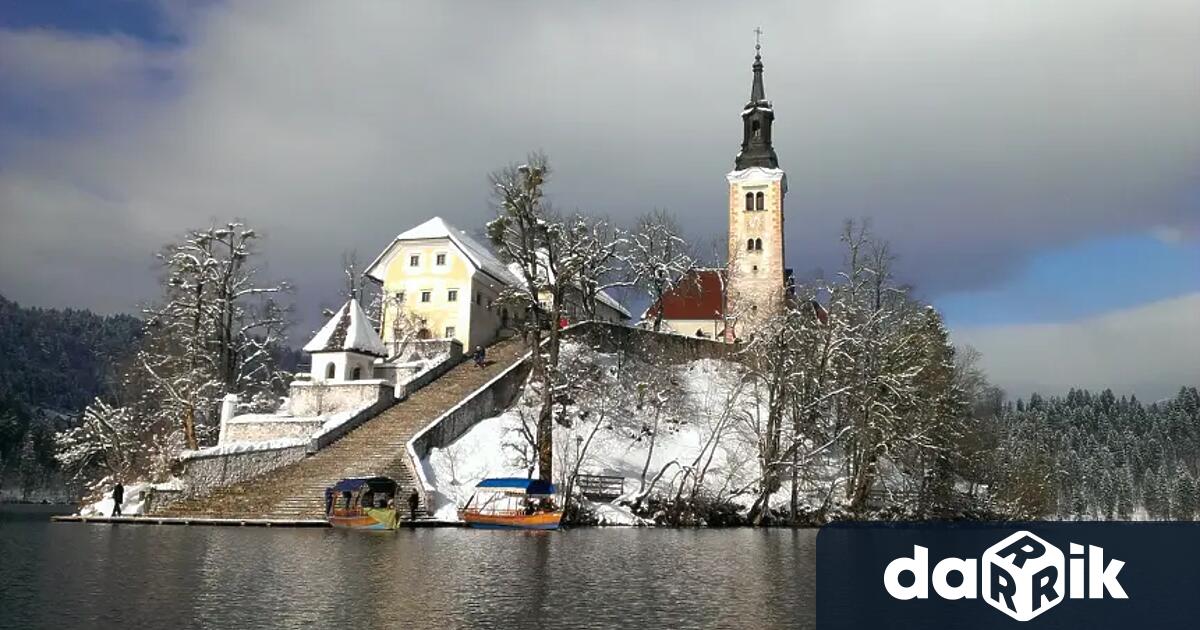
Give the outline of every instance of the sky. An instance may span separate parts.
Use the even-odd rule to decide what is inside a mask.
[[[1013,395],[1104,387],[1153,399],[1200,380],[1200,5],[1192,0],[966,0],[635,3],[437,2],[264,0],[250,3],[132,0],[0,1],[0,294],[28,305],[134,312],[157,293],[153,252],[187,230],[239,217],[263,233],[267,274],[296,284],[297,341],[319,326],[321,308],[338,306],[343,252],[369,261],[398,233],[436,214],[471,232],[490,218],[487,173],[541,149],[556,169],[549,193],[555,205],[625,221],[659,207],[676,214],[696,243],[709,243],[725,231],[725,180],[740,142],[740,112],[749,94],[755,27],[762,26],[766,92],[776,110],[775,146],[789,182],[786,231],[788,263],[802,278],[831,273],[840,264],[839,229],[846,218],[867,218],[898,255],[897,275],[945,313],[956,342],[979,348],[990,377]]]

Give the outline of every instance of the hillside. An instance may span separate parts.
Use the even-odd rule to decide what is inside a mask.
[[[24,307],[0,295],[0,500],[45,497],[42,487],[63,486],[54,473],[51,437],[53,431],[79,412],[95,397],[105,392],[114,367],[141,336],[142,321],[127,315],[102,316],[82,309],[48,309]]]

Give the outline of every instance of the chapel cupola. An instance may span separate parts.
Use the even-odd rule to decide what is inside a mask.
[[[763,68],[760,43],[756,42],[756,52],[753,67],[753,80],[750,98],[741,115],[743,120],[743,139],[740,150],[735,160],[735,169],[740,170],[753,167],[778,168],[778,160],[772,145],[772,128],[774,115],[771,103],[766,99],[763,81]]]

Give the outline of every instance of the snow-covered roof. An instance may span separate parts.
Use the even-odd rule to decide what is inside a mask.
[[[631,313],[618,301],[614,298],[606,291],[600,290],[595,297],[597,301],[615,310],[626,318],[632,318]],[[514,278],[521,278],[523,275],[520,265],[516,262],[508,264],[507,269]]]
[[[397,246],[403,242],[447,238],[457,246],[476,268],[480,269],[497,280],[509,286],[519,286],[521,273],[517,264],[505,265],[485,246],[461,230],[439,217],[434,217],[415,227],[401,233],[376,258],[367,268],[366,274],[382,282],[385,275],[384,267]],[[628,318],[632,316],[619,302],[606,292],[602,291],[597,295],[597,300]]]
[[[516,278],[511,275],[505,265],[496,258],[489,249],[458,228],[450,224],[440,217],[433,217],[425,222],[398,235],[393,241],[367,268],[367,274],[381,281],[383,280],[382,264],[400,242],[446,238],[456,245],[474,266],[504,283],[511,284],[516,282]]]
[[[607,291],[602,290],[597,293],[596,299],[617,311],[627,318],[632,317],[631,313],[618,301],[610,295]]]
[[[773,108],[768,104],[764,105],[760,103],[752,106],[748,106],[743,110],[741,115],[744,116],[757,110],[760,111],[770,112],[773,113]]]
[[[382,357],[387,355],[382,339],[370,324],[357,299],[352,299],[345,303],[308,343],[303,347],[304,351],[311,353],[352,351]]]
[[[768,168],[755,166],[743,169],[736,169],[726,174],[726,178],[729,183],[751,180],[782,181],[782,189],[785,194],[787,191],[787,180],[785,172],[781,169],[777,168]],[[739,151],[739,158],[741,154]]]

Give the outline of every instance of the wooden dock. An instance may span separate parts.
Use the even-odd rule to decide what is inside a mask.
[[[50,517],[52,522],[109,524],[170,525],[218,526],[239,527],[278,527],[301,528],[327,528],[331,526],[324,520],[302,519],[230,518],[192,517],[124,516],[120,517],[67,515]],[[440,527],[462,527],[463,523],[430,519],[420,519],[416,521],[402,522],[400,529],[406,529]]]

